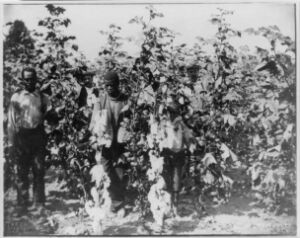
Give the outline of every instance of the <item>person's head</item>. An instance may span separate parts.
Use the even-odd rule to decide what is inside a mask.
[[[90,74],[85,74],[83,77],[83,83],[85,87],[89,88],[93,88],[94,84],[93,79],[94,75]]]
[[[113,72],[108,72],[104,77],[105,88],[107,92],[110,96],[116,96],[119,92],[119,78],[117,73]]]
[[[35,68],[27,67],[23,69],[21,74],[22,78],[22,83],[27,91],[32,92],[36,89],[35,88],[37,80],[37,76]]]

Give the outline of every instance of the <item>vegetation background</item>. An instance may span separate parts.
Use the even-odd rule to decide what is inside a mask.
[[[165,16],[152,6],[147,7],[147,15],[133,17],[128,24],[136,24],[142,33],[138,55],[132,55],[121,47],[133,38],[122,37],[122,27],[112,23],[99,33],[107,39],[94,63],[87,59],[76,43],[76,37],[66,34],[66,30],[73,22],[64,16],[65,10],[62,6],[45,5],[49,14],[38,22],[39,30],[29,30],[21,19],[5,24],[6,32],[3,45],[4,144],[5,234],[12,234],[76,234],[90,234],[89,220],[84,216],[82,201],[87,199],[90,185],[89,170],[95,164],[94,155],[88,140],[88,124],[93,99],[86,98],[95,86],[102,90],[102,75],[109,70],[116,70],[121,78],[122,91],[131,95],[132,104],[129,129],[134,135],[127,143],[127,151],[119,161],[125,166],[129,181],[128,190],[136,193],[130,219],[135,216],[145,221],[132,226],[129,220],[119,219],[124,223],[107,225],[106,234],[154,234],[146,224],[151,218],[146,198],[151,182],[147,180],[146,172],[150,167],[148,155],[149,145],[144,136],[150,132],[150,117],[160,115],[171,100],[179,104],[181,114],[197,140],[197,144],[187,150],[186,157],[188,161],[182,192],[182,203],[187,202],[180,210],[184,220],[178,225],[171,223],[165,234],[229,234],[233,233],[246,234],[256,232],[260,234],[295,234],[296,220],[295,216],[296,204],[296,92],[295,40],[282,34],[276,25],[249,28],[241,31],[232,28],[226,19],[235,12],[218,8],[208,21],[215,26],[214,38],[197,37],[195,45],[176,44],[177,32],[152,22]],[[9,154],[6,133],[7,122],[6,115],[11,95],[20,88],[20,72],[26,64],[38,69],[39,88],[51,98],[52,105],[60,119],[58,124],[45,124],[49,136],[47,162],[47,190],[49,201],[47,214],[33,214],[20,220],[13,220],[13,207],[15,168],[13,159]],[[209,212],[224,216],[224,209],[232,210],[231,221],[243,214],[245,219],[255,218],[251,225],[260,223],[270,228],[247,228],[238,231],[234,223],[222,227],[222,221],[199,213],[195,219],[193,212],[194,197],[204,199]],[[267,49],[256,47],[256,52],[251,52],[246,44],[237,48],[231,44],[231,39],[254,35],[264,37],[270,45]],[[232,179],[234,183],[225,192],[222,184],[216,182],[214,171]],[[191,227],[185,230],[188,221],[198,221]],[[95,72],[94,83],[87,74],[91,71]],[[226,198],[228,191],[232,194],[228,202]]]

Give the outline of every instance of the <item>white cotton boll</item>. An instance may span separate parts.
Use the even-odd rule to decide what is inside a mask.
[[[161,76],[160,79],[160,83],[163,83],[167,81],[167,78],[165,76]],[[164,86],[166,86],[165,84]]]
[[[252,140],[253,146],[256,146],[260,144],[261,143],[261,139],[259,135],[257,133],[253,138]]]
[[[94,234],[101,235],[103,234],[102,220],[105,218],[105,214],[102,209],[98,207],[94,207],[92,202],[91,201],[87,201],[85,205],[85,209],[88,214],[92,219],[93,220],[92,225],[94,233]]]
[[[188,115],[191,116],[193,115],[194,111],[193,107],[189,106],[188,107]]]
[[[162,93],[165,94],[167,92],[168,88],[168,86],[166,84],[162,86]]]
[[[109,193],[108,188],[108,183],[106,183],[104,187],[102,197],[104,201],[102,205],[101,204],[101,208],[102,208],[104,213],[107,215],[110,213],[112,204],[112,200]]]
[[[196,148],[196,144],[192,143],[189,145],[189,151],[193,154],[196,150],[197,146]]]
[[[223,143],[222,142],[220,150],[222,151],[221,157],[223,158],[221,159],[228,159],[226,158],[230,157],[230,152],[228,147]]]
[[[158,109],[158,114],[162,114],[164,109],[164,105],[161,104]]]
[[[165,187],[165,183],[163,178],[159,176],[157,183],[152,185],[148,194],[148,200],[150,203],[150,209],[151,211],[156,224],[162,227],[164,222],[164,217],[166,217],[171,211],[171,195],[166,191],[162,189]]]
[[[226,115],[223,115],[224,124],[228,123],[230,126],[234,126],[236,123],[236,118],[232,115],[228,114],[224,114]]]
[[[164,160],[164,158],[162,157],[156,157],[152,151],[149,152],[149,153],[151,168],[152,170],[159,174],[161,174],[163,170]]]
[[[154,181],[155,179],[155,172],[154,171],[150,169],[150,170],[147,171],[148,180],[150,181]]]
[[[59,148],[57,147],[52,147],[50,151],[51,155],[58,155],[59,151]]]
[[[193,94],[192,90],[188,87],[184,87],[182,90],[182,92],[183,92],[185,96],[190,97],[194,96],[193,95]]]
[[[202,176],[202,178],[204,182],[204,183],[209,184],[214,184],[215,180],[215,178],[209,170],[203,175],[205,176]]]
[[[94,166],[93,167],[90,172],[91,176],[91,181],[96,183],[96,187],[99,187],[103,181],[104,183],[104,185],[109,186],[110,182],[110,180],[107,174],[104,169],[102,164],[98,164]]]
[[[223,160],[225,160],[230,157],[235,164],[236,162],[236,166],[239,164],[237,163],[238,161],[237,155],[230,150],[223,142],[221,145],[220,151],[221,149],[222,153],[221,156]]]
[[[97,141],[97,137],[93,135],[93,136],[90,137],[90,142],[92,143],[96,143]]]
[[[159,176],[159,177],[156,183],[157,189],[161,190],[166,188],[166,183],[162,176]]]
[[[181,105],[184,105],[184,98],[182,97],[180,97],[178,101]]]
[[[96,162],[100,163],[101,161],[102,156],[101,152],[97,151],[95,157]]]
[[[100,203],[99,193],[98,192],[96,187],[92,187],[91,192],[90,192],[94,202],[97,207]]]
[[[98,207],[95,207],[92,201],[87,201],[85,205],[85,209],[89,216],[94,220],[99,221],[103,219],[104,219],[105,215],[106,214],[104,214],[102,209]]]
[[[172,98],[170,97],[167,98],[167,103],[168,105],[174,102]]]
[[[94,182],[96,186],[92,187],[90,192],[94,202],[90,201],[86,202],[85,209],[89,215],[93,220],[93,225],[92,223],[93,229],[95,234],[101,235],[103,232],[102,222],[110,213],[112,202],[108,189],[110,185],[110,180],[102,165],[98,164],[92,167],[90,172],[91,176],[91,181]],[[100,157],[102,153],[97,152],[96,156]]]
[[[105,134],[97,139],[97,145],[102,146],[104,145],[107,149],[108,148],[111,146],[112,140],[111,140],[109,135],[107,134]]]
[[[148,145],[150,149],[154,148],[154,141],[152,136],[151,135],[147,135],[147,139]]]
[[[283,141],[284,141],[288,142],[289,140],[292,136],[293,124],[289,124],[286,129],[283,135]]]
[[[112,133],[111,129],[109,129],[108,124],[108,120],[107,111],[108,110],[104,109],[97,114],[96,115],[95,119],[94,117],[95,124],[92,130],[93,134],[98,138],[97,140],[97,144],[100,145],[104,145],[108,146],[110,142]]]
[[[97,188],[100,184],[103,178],[105,172],[103,166],[100,164],[98,164],[94,166],[93,167],[90,172],[91,176],[91,181],[96,183]]]

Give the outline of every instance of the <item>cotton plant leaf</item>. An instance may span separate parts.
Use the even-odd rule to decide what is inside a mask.
[[[238,158],[236,154],[229,149],[223,142],[221,145],[220,151],[221,150],[222,152],[221,156],[223,159],[224,160],[228,159],[226,158],[231,158],[233,162],[238,162]]]
[[[288,142],[292,137],[292,133],[294,125],[295,124],[289,124],[285,130],[283,134],[283,141],[284,141]]]
[[[228,123],[230,126],[234,126],[235,125],[237,120],[235,119],[237,118],[230,114],[224,114],[223,116],[224,124]]]
[[[210,165],[213,164],[217,164],[217,162],[213,155],[211,154],[213,153],[206,153],[203,159],[202,160],[203,164],[206,168]]]

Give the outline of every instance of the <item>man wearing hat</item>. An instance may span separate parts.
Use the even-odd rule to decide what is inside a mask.
[[[29,187],[29,172],[32,168],[33,176],[33,204],[35,208],[39,208],[43,207],[45,200],[44,163],[47,139],[43,122],[52,112],[49,99],[36,88],[37,78],[36,72],[34,68],[29,67],[22,69],[21,80],[22,89],[13,94],[10,103],[8,114],[8,132],[9,146],[11,146],[11,154],[14,158],[17,166],[17,193],[18,211],[22,213],[26,211],[29,204],[29,195],[28,191]]]
[[[117,163],[120,156],[124,151],[124,147],[121,141],[118,140],[118,132],[120,128],[120,124],[124,117],[125,108],[128,108],[128,97],[119,91],[119,78],[117,73],[113,72],[108,72],[104,77],[106,93],[100,95],[98,101],[94,105],[92,116],[89,128],[93,136],[98,134],[101,127],[97,126],[98,121],[103,119],[98,115],[105,115],[105,121],[104,125],[106,133],[110,139],[110,142],[102,146],[102,155],[100,163],[101,163],[110,178],[111,182],[109,189],[110,195],[113,201],[113,205],[112,210],[118,210],[123,204],[125,188],[125,185],[123,177],[123,169],[115,166],[114,163]]]

